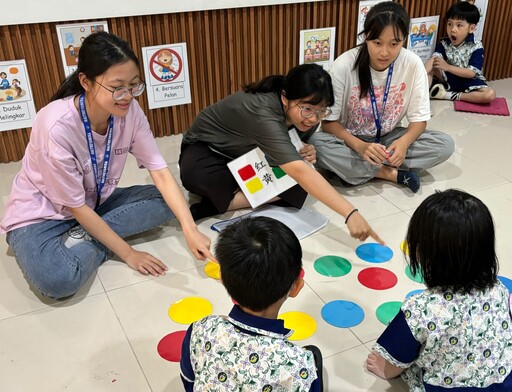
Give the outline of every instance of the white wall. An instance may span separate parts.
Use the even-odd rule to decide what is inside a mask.
[[[0,14],[0,25],[11,25],[50,22],[63,22],[73,20],[98,19],[131,16],[173,13],[191,11],[233,8],[307,2],[320,0],[195,0],[11,0],[2,0],[2,3],[9,2],[10,6],[4,6]]]

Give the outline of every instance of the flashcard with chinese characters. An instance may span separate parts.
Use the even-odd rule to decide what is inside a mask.
[[[259,148],[256,148],[227,164],[240,187],[244,193],[253,208],[265,203],[281,193],[296,185],[296,182],[279,167],[271,167],[268,162],[264,154]]]

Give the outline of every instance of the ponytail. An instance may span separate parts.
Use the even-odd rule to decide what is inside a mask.
[[[50,101],[53,101],[64,98],[69,96],[73,96],[84,92],[83,88],[79,81],[78,70],[75,70],[72,74],[67,77],[61,84],[59,88],[52,97]]]
[[[285,78],[283,75],[273,75],[266,77],[258,82],[255,82],[248,84],[243,88],[245,93],[250,93],[254,94],[259,93],[266,93],[273,92],[280,96],[283,89]]]

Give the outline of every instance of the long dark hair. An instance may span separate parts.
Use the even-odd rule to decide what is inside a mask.
[[[258,82],[250,83],[243,88],[246,93],[264,93],[275,92],[279,97],[282,93],[288,100],[296,100],[311,97],[307,102],[313,105],[324,104],[331,107],[334,103],[334,96],[331,78],[328,72],[320,66],[316,64],[302,64],[291,69],[286,76],[280,75],[273,75],[266,77]]]
[[[402,38],[407,37],[409,28],[409,18],[404,8],[399,4],[392,1],[388,1],[374,5],[367,14],[364,24],[364,30],[359,34],[365,37],[365,41],[361,44],[361,48],[355,62],[354,67],[358,72],[360,87],[360,98],[367,96],[370,88],[371,75],[370,68],[370,57],[366,41],[378,39],[386,27],[393,26],[395,37],[397,41],[401,34]]]
[[[78,55],[78,68],[62,82],[59,88],[50,100],[52,101],[81,93],[84,90],[79,81],[79,74],[82,73],[89,79],[93,79],[102,74],[113,65],[122,64],[129,61],[133,61],[139,67],[139,61],[128,43],[119,37],[113,34],[105,32],[99,32],[90,35],[84,39]]]
[[[492,217],[488,209],[481,200],[463,191],[450,189],[445,191],[435,193],[423,201],[414,213],[410,221],[406,238],[411,272],[415,275],[420,271],[427,287],[464,292],[469,292],[474,289],[481,290],[492,287],[497,281],[498,262],[495,250],[495,231]]]

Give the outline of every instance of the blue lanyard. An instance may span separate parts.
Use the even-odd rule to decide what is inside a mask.
[[[106,181],[112,144],[113,124],[114,123],[112,114],[109,118],[109,124],[107,132],[107,142],[104,155],[101,179],[98,180],[98,167],[92,132],[89,119],[85,107],[85,95],[84,93],[79,96],[79,105],[81,117],[84,127],[90,155],[93,172],[95,179],[97,196],[95,209],[100,205],[101,193]]]
[[[375,96],[374,89],[371,77],[370,78],[370,88],[369,92],[371,101],[372,110],[374,118],[377,131],[375,139],[375,143],[379,143],[380,141],[382,127],[381,122],[381,118],[383,118],[386,104],[391,83],[392,76],[393,72],[394,62],[389,67],[386,82],[385,90],[382,103],[382,112],[379,114]]]

